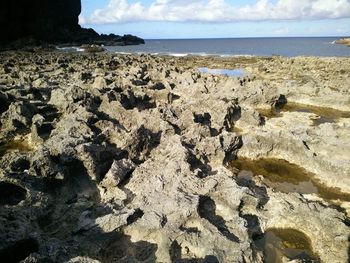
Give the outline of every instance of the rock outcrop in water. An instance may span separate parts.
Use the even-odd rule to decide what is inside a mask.
[[[0,161],[0,258],[10,262],[150,262],[348,262],[349,234],[349,139],[350,125],[349,118],[332,119],[316,125],[313,121],[319,117],[312,113],[281,112],[275,119],[262,116],[258,110],[273,108],[276,102],[300,102],[304,99],[313,104],[349,110],[349,59],[287,58],[234,58],[223,60],[196,58],[181,59],[140,55],[40,53],[1,53],[0,58],[0,98],[1,102]],[[331,191],[337,186],[342,192],[339,197],[324,198],[316,192],[305,194],[288,185],[287,191],[281,191],[265,184],[263,175],[244,177],[230,162],[237,157],[249,157],[253,161],[262,158],[282,159],[300,166],[315,175],[315,179]],[[245,68],[248,75],[240,79],[199,73],[194,67],[206,64]],[[275,248],[266,236],[280,231],[294,234]]]
[[[88,44],[95,43],[99,44],[103,43],[108,44],[122,45],[127,44],[141,44],[145,42],[142,39],[128,35],[123,37],[113,35],[100,35],[91,29],[82,29],[77,21],[81,11],[81,0],[62,0],[58,1],[52,0],[37,0],[33,1],[23,0],[4,0],[0,5],[0,44],[5,44],[13,41],[22,39],[20,44],[23,46],[31,44],[28,39],[53,43]]]
[[[334,42],[337,44],[340,44],[345,45],[349,47],[350,47],[350,38],[344,38],[340,39]]]

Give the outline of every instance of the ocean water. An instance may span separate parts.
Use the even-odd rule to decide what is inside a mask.
[[[109,52],[126,53],[137,53],[158,54],[178,56],[197,55],[204,56],[213,55],[226,57],[233,56],[270,56],[274,55],[289,56],[322,56],[329,57],[333,56],[342,57],[350,57],[350,47],[333,43],[340,37],[301,37],[299,38],[243,38],[221,39],[189,39],[167,40],[146,40],[146,45],[130,46],[112,46],[106,47]]]

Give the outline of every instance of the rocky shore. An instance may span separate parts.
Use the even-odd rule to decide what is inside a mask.
[[[349,262],[350,212],[350,58],[284,57],[261,58],[253,57],[229,58],[175,57],[100,53],[24,52],[1,52],[0,57],[0,251],[0,258],[6,262],[152,262],[332,262]],[[199,73],[198,67],[241,69],[246,73],[242,78]]]

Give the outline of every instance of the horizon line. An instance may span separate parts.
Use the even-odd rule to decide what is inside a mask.
[[[271,36],[247,37],[205,37],[185,38],[144,38],[144,40],[203,40],[222,39],[255,39],[274,38],[347,38],[350,36],[339,35],[341,36]]]

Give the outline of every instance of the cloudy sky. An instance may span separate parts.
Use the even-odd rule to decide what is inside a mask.
[[[115,33],[119,34],[130,33],[149,39],[156,38],[201,38],[224,37],[257,37],[288,36],[343,36],[350,35],[350,0],[225,0],[98,0],[82,0],[83,8],[79,23],[85,27],[91,27],[100,33]]]

